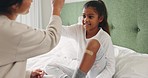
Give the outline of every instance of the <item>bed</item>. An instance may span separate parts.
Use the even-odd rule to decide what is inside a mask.
[[[116,61],[116,71],[113,77],[114,78],[148,78],[148,29],[148,0],[102,0],[105,2],[108,12],[108,20],[111,32],[111,36],[114,46],[115,55]],[[77,62],[78,61],[74,60],[76,55],[74,54],[75,50],[74,48],[75,42],[74,40],[65,38],[66,37],[62,37],[59,44],[50,52],[46,54],[29,59],[27,63],[27,69],[32,69],[39,68],[44,69],[47,64],[52,63],[59,63],[62,65],[66,65],[70,68],[74,68],[77,66]],[[82,1],[80,2],[68,3],[64,5],[61,15],[62,21],[64,25],[69,25],[77,23],[80,23],[80,19],[83,5],[86,1]],[[65,60],[61,61],[60,58],[65,58]],[[51,76],[47,78],[55,78]],[[71,60],[68,59],[71,58]]]

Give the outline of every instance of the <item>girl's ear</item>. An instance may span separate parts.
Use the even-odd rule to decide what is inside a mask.
[[[104,17],[102,16],[99,17],[99,22],[102,22],[104,19]]]

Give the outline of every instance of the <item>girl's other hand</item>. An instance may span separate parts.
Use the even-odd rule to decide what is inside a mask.
[[[43,78],[43,77],[45,73],[44,71],[40,69],[35,69],[37,70],[33,70],[31,73],[31,74],[30,78]]]

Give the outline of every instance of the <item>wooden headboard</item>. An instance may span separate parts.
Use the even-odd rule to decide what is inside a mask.
[[[108,20],[110,28],[112,40],[114,45],[117,45],[129,48],[141,53],[148,53],[148,0],[102,0],[105,2],[108,12]],[[78,22],[78,17],[81,16],[82,12],[83,4],[87,1],[84,1],[82,2],[68,3],[64,5],[64,7],[61,14],[61,17],[64,25],[70,25]]]

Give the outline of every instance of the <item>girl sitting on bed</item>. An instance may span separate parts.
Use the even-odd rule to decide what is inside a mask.
[[[82,21],[83,25],[80,25],[76,24],[71,26],[67,26],[63,27],[62,35],[66,37],[68,37],[74,39],[77,43],[76,48],[77,46],[78,57],[77,57],[80,64],[77,71],[75,71],[73,78],[85,78],[86,75],[86,78],[112,78],[113,75],[115,71],[115,60],[114,56],[113,45],[111,39],[111,38],[109,35],[109,29],[107,19],[107,11],[104,2],[100,0],[96,1],[91,1],[87,2],[84,6],[83,13],[83,19]],[[95,48],[88,49],[88,47],[95,45],[96,44],[87,44],[93,39],[94,39],[97,41],[94,43],[98,42],[99,46]],[[49,74],[51,69],[46,69],[49,71],[45,71]],[[70,74],[66,74],[71,78],[72,78]],[[94,51],[95,49],[96,51],[96,52]],[[81,60],[82,58],[82,62]],[[51,66],[50,64],[49,66]],[[87,45],[89,46],[86,46]]]

